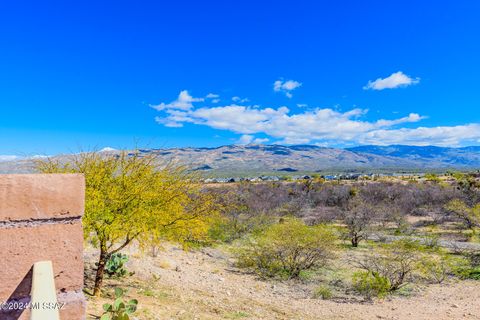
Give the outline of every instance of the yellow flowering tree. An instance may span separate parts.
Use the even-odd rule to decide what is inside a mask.
[[[140,244],[169,239],[184,241],[206,237],[210,221],[216,212],[213,199],[201,190],[200,186],[184,168],[170,165],[160,165],[155,155],[146,155],[136,152],[109,153],[93,152],[81,153],[63,161],[54,158],[39,162],[37,166],[42,173],[83,173],[86,181],[85,213],[83,219],[85,238],[91,239],[99,250],[93,294],[99,295],[103,280],[106,263],[112,254],[120,251],[133,241],[138,240]]]

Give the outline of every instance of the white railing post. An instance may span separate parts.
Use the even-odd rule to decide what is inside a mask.
[[[51,261],[42,261],[34,264],[33,268],[33,272],[31,292],[31,313],[30,320],[59,320],[59,314],[56,291],[55,287],[53,269]]]

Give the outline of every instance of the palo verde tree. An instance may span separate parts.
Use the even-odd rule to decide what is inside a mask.
[[[113,254],[118,252],[135,240],[141,243],[153,239],[175,238],[182,241],[207,234],[208,222],[215,212],[211,199],[201,192],[199,185],[183,168],[170,165],[160,165],[155,155],[145,155],[135,151],[130,153],[124,152],[117,153],[87,152],[73,156],[66,161],[51,159],[39,162],[37,166],[42,173],[83,173],[86,181],[86,192],[85,211],[83,222],[85,238],[90,239],[99,252],[93,295],[99,295],[104,275],[106,262]]]

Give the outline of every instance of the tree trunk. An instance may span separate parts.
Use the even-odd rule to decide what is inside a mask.
[[[105,269],[105,266],[108,259],[108,256],[106,250],[103,245],[101,246],[99,259],[96,272],[95,281],[93,292],[94,297],[95,296],[99,296],[100,295],[100,291],[103,281]]]
[[[158,256],[158,251],[159,251],[157,246],[156,245],[152,245],[151,248],[151,256],[155,258],[156,257]]]
[[[351,238],[351,241],[352,247],[358,247],[359,239],[359,237],[355,235]]]

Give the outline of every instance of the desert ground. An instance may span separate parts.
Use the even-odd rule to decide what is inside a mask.
[[[353,297],[334,297],[330,301],[312,297],[313,284],[308,281],[265,281],[234,267],[233,260],[225,250],[209,248],[185,251],[175,245],[166,245],[156,258],[133,247],[128,252],[130,258],[126,268],[135,274],[121,279],[107,279],[103,294],[101,298],[87,297],[87,319],[96,319],[102,314],[102,303],[113,301],[112,294],[114,287],[121,287],[128,290],[127,297],[139,299],[139,308],[134,315],[136,319],[280,319],[406,319],[410,320],[419,319],[480,319],[480,284],[476,281],[450,281],[446,283],[415,288],[406,295],[395,295],[369,302]],[[94,263],[97,252],[92,249],[87,249],[85,255],[86,264]]]

